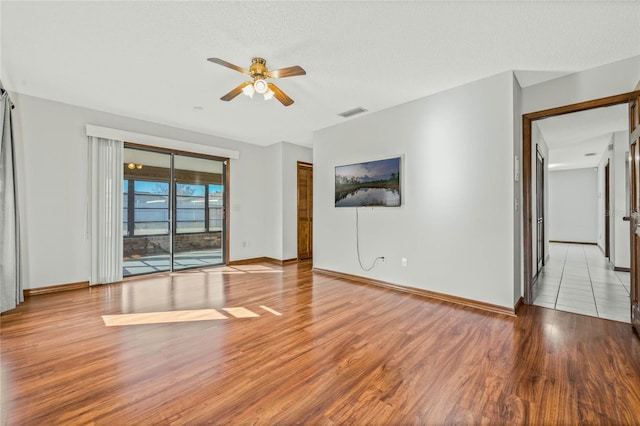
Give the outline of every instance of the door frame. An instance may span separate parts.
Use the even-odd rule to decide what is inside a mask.
[[[522,209],[523,221],[524,295],[524,302],[531,305],[533,301],[533,285],[532,264],[533,260],[532,235],[532,142],[532,123],[535,121],[556,116],[577,112],[629,103],[635,97],[640,96],[640,90],[563,106],[522,114],[522,131],[523,135],[522,150]]]
[[[546,162],[538,144],[536,144],[536,227],[536,238],[537,242],[536,247],[536,267],[535,278],[544,266],[546,253],[545,252],[545,241],[546,237],[545,228],[546,224],[545,209],[545,182],[544,175],[546,167]],[[542,210],[542,226],[541,226],[538,215],[538,210]],[[540,237],[539,239],[540,232],[542,236],[541,254],[540,251]],[[540,161],[540,172],[538,169],[538,158]],[[541,231],[537,229],[541,227]]]
[[[604,187],[604,223],[605,245],[605,256],[611,263],[610,247],[610,235],[611,237],[610,228],[611,223],[610,216],[610,159],[608,159],[604,171],[604,180],[605,178]]]

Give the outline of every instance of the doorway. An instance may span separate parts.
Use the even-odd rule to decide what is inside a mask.
[[[228,195],[228,174],[227,159],[152,148],[125,143],[124,153],[123,198],[123,277],[159,272],[166,272],[226,264],[228,218],[226,214]]]
[[[532,193],[534,189],[532,185],[533,170],[532,159],[532,123],[538,120],[593,109],[629,103],[633,98],[638,96],[638,92],[629,93],[595,100],[526,114],[523,115],[523,141],[522,152],[523,162],[522,167],[523,189],[523,205],[524,275],[524,295],[525,303],[533,304],[533,273],[532,269],[534,265],[533,250],[533,237],[534,233],[532,219],[533,214],[532,207]]]
[[[523,162],[522,167],[523,189],[523,221],[524,259],[524,297],[526,303],[531,304],[533,300],[533,276],[532,271],[533,257],[532,196],[532,123],[538,120],[570,113],[623,104],[629,105],[631,121],[630,131],[631,157],[635,159],[633,155],[634,138],[640,142],[640,126],[635,130],[632,104],[640,99],[640,91],[629,93],[561,107],[530,113],[523,115],[523,140],[522,149]],[[634,249],[634,242],[631,246],[631,309],[633,313],[634,302],[638,299],[637,295],[640,288],[637,269],[640,258]],[[632,182],[631,189],[631,202],[638,192]],[[631,232],[633,241],[637,233]],[[632,181],[634,177],[632,166],[631,174]],[[630,320],[634,325],[634,314]],[[635,210],[632,203],[632,217]],[[636,122],[640,123],[640,118],[636,118]]]
[[[297,162],[297,256],[298,260],[311,259],[313,254],[313,164],[302,162]]]

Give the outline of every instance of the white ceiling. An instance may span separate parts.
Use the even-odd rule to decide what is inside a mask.
[[[547,165],[552,170],[561,170],[581,168],[597,167],[611,141],[612,133],[629,130],[628,115],[628,108],[627,104],[615,106],[590,110],[543,119],[536,122],[542,134],[549,149],[549,153]]]
[[[311,146],[313,131],[345,121],[336,114],[359,106],[374,112],[507,70],[518,70],[517,76],[522,86],[640,54],[640,2],[561,1],[557,2],[442,2],[392,1],[292,2],[212,2],[19,2],[1,1],[0,5],[1,25],[0,75],[7,90],[261,145],[268,145],[282,141]],[[285,108],[277,102],[241,96],[228,103],[218,99],[246,79],[242,74],[206,61],[207,57],[218,57],[247,68],[253,56],[265,57],[271,69],[300,64],[308,74],[275,81],[296,103]]]

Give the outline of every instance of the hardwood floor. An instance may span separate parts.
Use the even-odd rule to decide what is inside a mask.
[[[115,425],[132,424],[361,424],[616,424],[640,424],[640,341],[628,324],[524,305],[515,319],[310,272],[310,262],[280,266],[265,263],[147,278],[119,284],[30,297],[22,306],[1,316],[1,397],[2,425],[79,424]],[[102,315],[198,310],[215,310],[226,317],[206,320],[106,327]],[[243,307],[259,317],[236,318],[223,308]]]

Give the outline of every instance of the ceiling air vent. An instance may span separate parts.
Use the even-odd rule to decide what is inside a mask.
[[[338,115],[343,117],[346,118],[350,117],[354,115],[362,113],[367,111],[367,110],[361,107],[357,107],[357,108],[352,109],[339,114]]]
[[[597,154],[593,152],[589,153],[587,153],[586,152],[585,157],[595,156]]]

